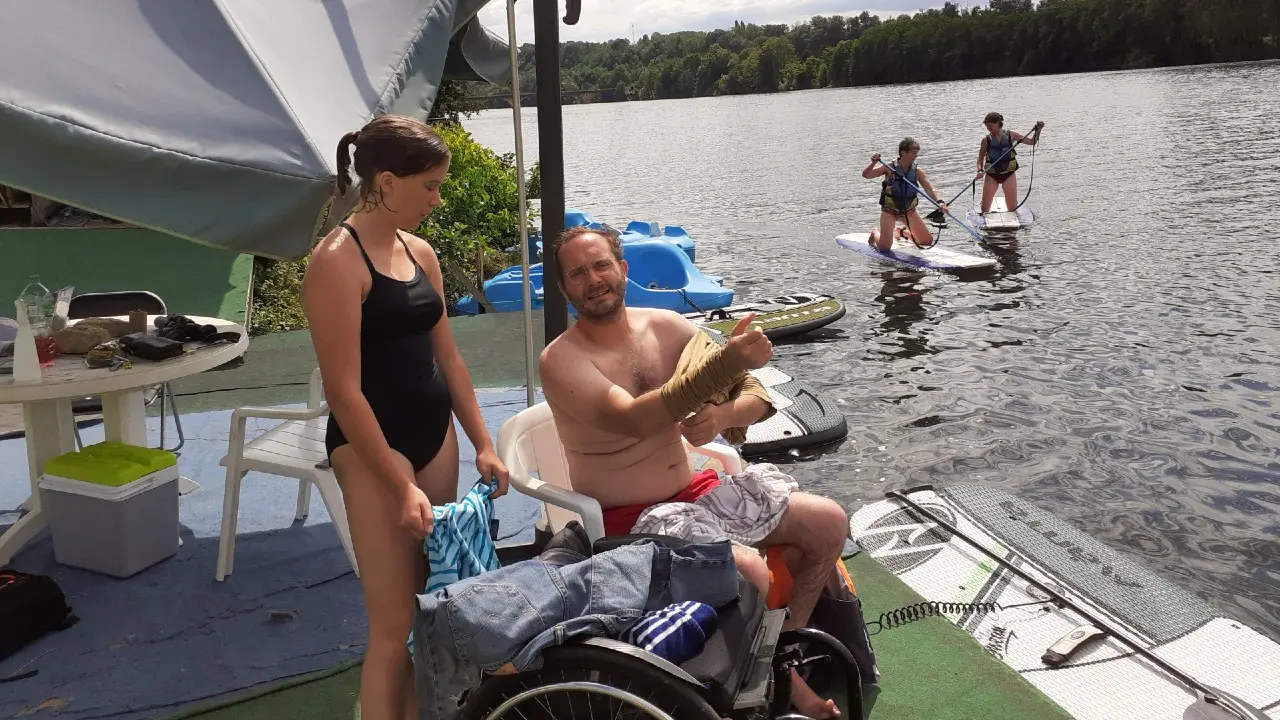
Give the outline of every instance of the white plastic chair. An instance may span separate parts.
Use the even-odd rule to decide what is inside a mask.
[[[233,569],[239,496],[242,479],[247,472],[254,471],[299,479],[299,487],[295,519],[302,520],[309,514],[311,485],[318,489],[357,577],[359,573],[340,487],[328,464],[324,441],[327,425],[328,406],[324,399],[320,372],[317,367],[310,376],[307,409],[291,409],[260,407],[242,407],[232,412],[228,452],[219,463],[227,468],[223,511],[216,574],[216,579],[221,582]],[[286,420],[248,443],[245,439],[246,420],[250,417]]]
[[[543,501],[544,521],[552,533],[558,532],[568,521],[576,519],[582,524],[592,542],[604,537],[603,515],[598,501],[572,490],[567,463],[549,406],[544,402],[529,407],[503,423],[498,433],[497,452],[508,469],[510,486],[520,492]],[[733,447],[713,442],[696,448],[685,441],[686,449],[691,456],[702,456],[719,462],[724,471],[731,474],[743,471],[743,461]]]

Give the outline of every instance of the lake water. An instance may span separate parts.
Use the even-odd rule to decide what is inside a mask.
[[[797,457],[786,468],[807,488],[853,507],[910,484],[975,482],[999,486],[1054,513],[1276,639],[1280,639],[1280,278],[1275,205],[1280,189],[1280,62],[565,107],[563,113],[567,203],[617,227],[635,218],[681,224],[696,238],[700,268],[725,277],[740,299],[811,290],[835,295],[848,314],[814,342],[778,345],[774,361],[834,397],[848,418],[849,439],[818,457]],[[1029,202],[1039,220],[986,276],[965,277],[895,268],[835,246],[835,235],[869,229],[877,219],[879,182],[860,178],[871,152],[891,158],[904,134],[922,143],[920,162],[945,198],[956,194],[971,178],[986,111],[1002,111],[1008,128],[1025,132],[1044,119]],[[502,153],[514,150],[511,112],[494,110],[466,121],[478,140]],[[536,109],[527,109],[523,123],[526,163],[537,160]],[[953,223],[940,240],[958,249],[988,255]],[[1032,175],[1030,148],[1018,150],[1020,196]]]

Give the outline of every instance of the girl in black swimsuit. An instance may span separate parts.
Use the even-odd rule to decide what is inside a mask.
[[[441,269],[432,247],[411,233],[440,202],[440,187],[449,170],[450,154],[442,139],[423,123],[406,117],[384,116],[343,137],[338,147],[338,192],[346,194],[354,145],[354,170],[361,183],[356,211],[317,245],[308,264],[302,295],[331,412],[325,442],[330,461],[342,491],[367,609],[369,632],[360,689],[361,716],[366,720],[399,720],[417,713],[407,649],[415,594],[424,587],[423,540],[432,530],[432,504],[455,502],[459,480],[458,444],[453,422],[454,414],[476,449],[476,468],[482,477],[498,480],[497,497],[507,490],[507,474],[482,419],[470,377],[453,340],[445,312]]]

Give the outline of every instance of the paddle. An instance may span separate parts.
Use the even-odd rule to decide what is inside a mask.
[[[985,174],[986,169],[998,164],[1010,153],[1030,135],[1030,133],[1026,133],[1018,140],[1013,143],[1000,157],[993,161],[989,161],[985,164],[984,173]],[[949,206],[955,202],[962,194],[973,186],[981,175],[975,175],[975,177],[954,196],[950,201],[946,203]],[[936,224],[943,222],[943,216],[940,210],[935,209],[925,217]],[[1034,128],[1032,132],[1036,132]]]
[[[919,195],[927,199],[937,207],[942,212],[941,205],[911,181],[904,175],[895,170],[881,159],[877,158],[877,162],[883,165],[893,174],[901,178],[915,189]],[[943,211],[969,233],[973,238],[979,242],[983,242],[983,237],[978,233],[953,215],[948,211]]]

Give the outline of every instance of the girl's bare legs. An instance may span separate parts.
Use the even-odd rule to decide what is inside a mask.
[[[414,597],[425,587],[424,544],[399,525],[401,508],[398,494],[366,467],[350,444],[335,449],[331,464],[341,487],[360,575],[369,628],[360,686],[360,712],[363,720],[399,720],[416,717],[417,711],[411,673],[412,666],[407,644],[412,622]],[[458,455],[456,436],[451,428],[441,452],[415,477],[434,505],[456,500]],[[443,479],[451,474],[453,481],[446,492]],[[406,472],[412,471],[408,460],[399,456]]]

